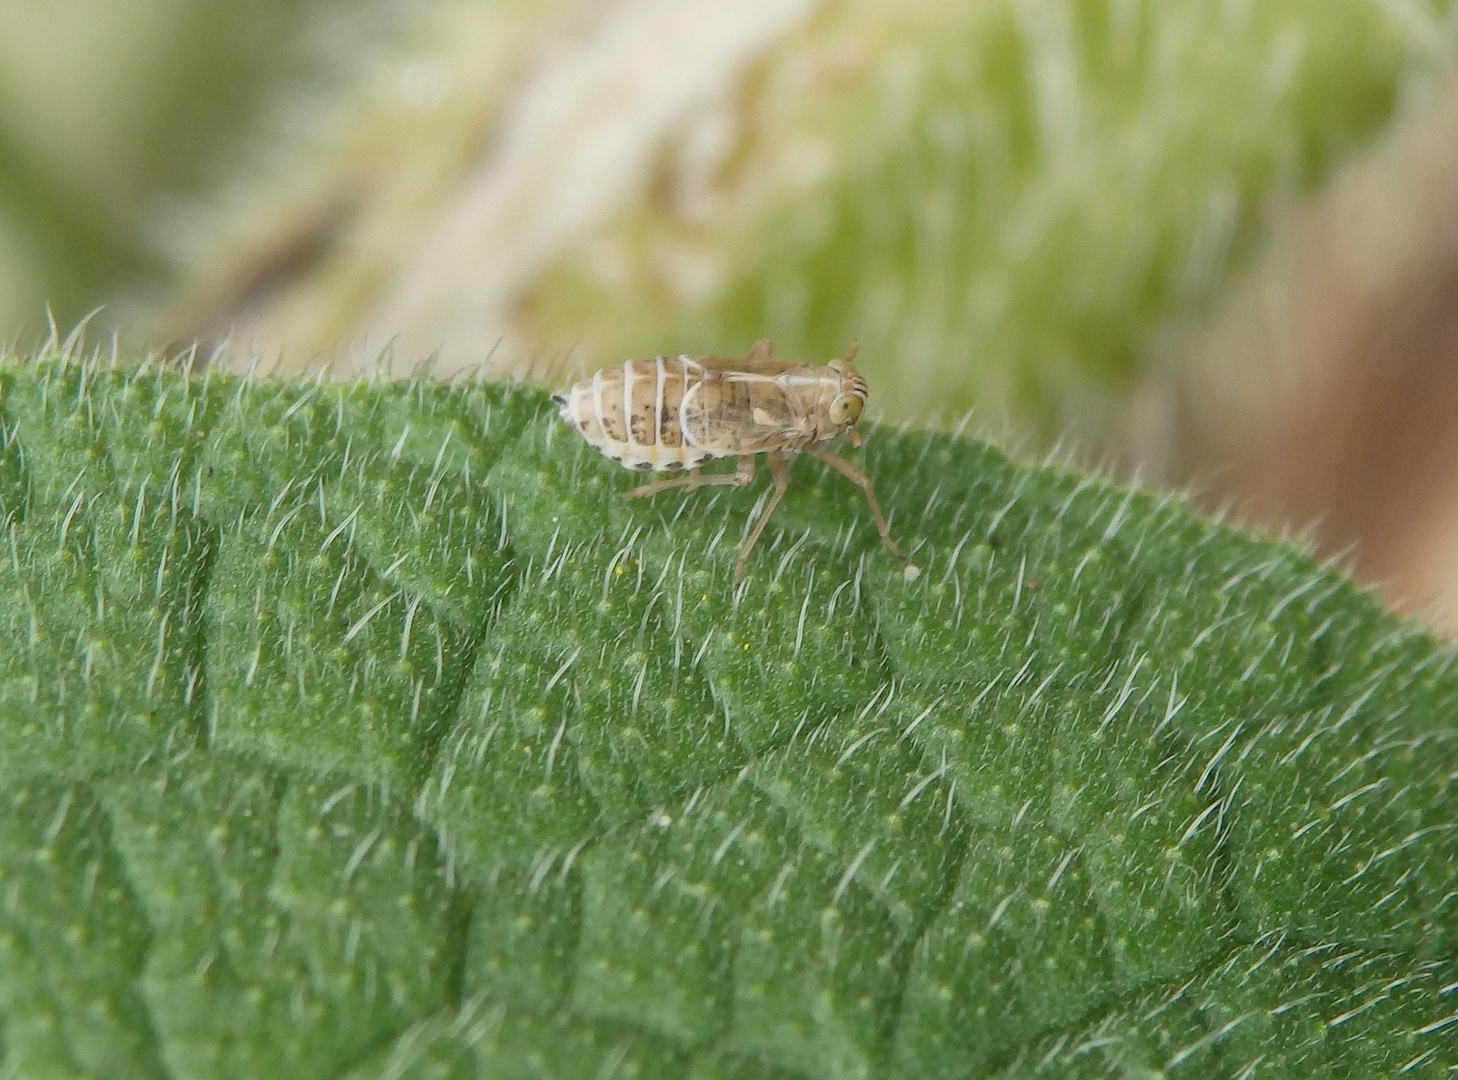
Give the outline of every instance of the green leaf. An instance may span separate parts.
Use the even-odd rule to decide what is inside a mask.
[[[49,358],[0,367],[3,412],[0,703],[0,1075],[662,1078],[1444,1076],[1458,1063],[1458,797],[1458,675],[1452,653],[1298,550],[1194,519],[1175,503],[1052,466],[1024,466],[959,435],[871,430],[862,456],[917,577],[882,549],[859,492],[808,459],[793,464],[791,492],[735,589],[733,563],[766,493],[761,488],[623,502],[632,480],[559,425],[541,392],[477,384],[272,382]]]

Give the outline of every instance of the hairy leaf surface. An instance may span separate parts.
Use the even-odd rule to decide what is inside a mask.
[[[859,492],[809,459],[794,463],[791,492],[735,590],[732,568],[763,489],[621,501],[632,480],[559,426],[543,393],[477,384],[271,382],[54,359],[0,368],[3,409],[0,714],[0,1076],[679,1078],[1446,1076],[1458,1063],[1458,723],[1454,655],[1299,550],[1195,519],[1175,503],[1052,466],[1026,466],[956,434],[871,431],[863,457],[899,539],[921,571],[913,582],[881,547]]]

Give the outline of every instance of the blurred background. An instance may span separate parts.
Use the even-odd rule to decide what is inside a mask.
[[[768,335],[779,353],[826,361],[858,338],[875,408],[893,422],[952,425],[963,418],[1025,457],[1051,452],[1151,486],[1189,492],[1198,506],[1274,532],[1294,532],[1442,632],[1458,633],[1458,22],[1451,0],[490,0],[252,0],[0,0],[0,340],[22,354],[91,313],[87,340],[206,362],[285,375],[328,364],[333,374],[473,371],[559,383],[634,353],[738,353]]]

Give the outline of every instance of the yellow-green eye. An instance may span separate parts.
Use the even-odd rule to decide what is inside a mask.
[[[857,423],[860,417],[863,407],[863,402],[858,396],[846,394],[836,397],[831,403],[829,409],[829,417],[832,424],[838,426]]]

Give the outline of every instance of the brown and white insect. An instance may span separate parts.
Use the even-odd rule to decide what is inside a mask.
[[[744,359],[678,357],[630,360],[577,383],[564,395],[554,396],[564,422],[600,452],[630,469],[646,472],[688,471],[686,476],[649,483],[625,494],[627,498],[648,497],[677,487],[691,491],[710,485],[748,486],[755,478],[757,454],[765,453],[774,487],[773,495],[740,554],[734,575],[740,581],[747,559],[788,487],[787,458],[804,451],[829,466],[863,489],[882,539],[893,555],[902,556],[891,538],[868,476],[824,447],[840,435],[858,447],[863,440],[857,426],[867,401],[867,384],[851,365],[858,346],[852,343],[843,359],[820,365],[772,358],[770,341],[757,341]],[[705,475],[698,470],[713,458],[737,457],[734,473]]]

